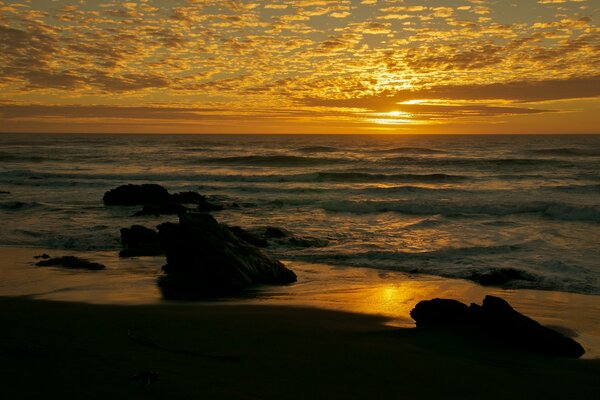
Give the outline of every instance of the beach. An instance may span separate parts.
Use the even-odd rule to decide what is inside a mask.
[[[278,399],[335,398],[468,398],[505,399],[509,398],[584,399],[598,398],[600,361],[562,359],[529,355],[449,336],[443,332],[424,332],[386,326],[382,317],[294,307],[215,305],[123,306],[105,306],[6,298],[0,301],[3,323],[1,343],[0,392],[5,399],[40,398],[134,399],[139,398]],[[135,377],[142,371],[158,372],[157,380],[148,385]]]
[[[368,281],[370,269],[364,269],[365,275],[357,276],[356,282],[365,282],[362,289],[342,280],[331,290],[324,290],[322,282],[311,283],[306,272],[300,272],[298,284],[246,298],[204,302],[169,302],[147,295],[144,299],[130,294],[107,296],[112,287],[110,266],[106,271],[67,271],[33,266],[33,257],[40,249],[2,248],[2,268],[8,279],[16,269],[39,289],[37,294],[21,286],[21,296],[9,296],[4,283],[0,303],[3,326],[0,337],[2,359],[0,392],[3,398],[12,399],[47,396],[69,398],[208,398],[212,399],[327,398],[504,398],[593,399],[599,395],[600,360],[595,356],[598,329],[596,297],[539,291],[519,291],[512,295],[470,284],[432,278],[386,277],[384,286]],[[582,359],[571,360],[531,354],[504,347],[485,338],[458,335],[443,329],[425,330],[414,328],[407,313],[418,300],[434,297],[435,292],[442,297],[452,292],[454,298],[481,302],[481,293],[501,294],[519,310],[577,336],[589,353]],[[149,385],[142,378],[144,370],[158,373]],[[110,255],[83,253],[89,258],[106,262]],[[348,270],[329,273],[329,279],[347,277]],[[129,262],[139,268],[140,264],[153,265],[149,258]],[[58,286],[43,293],[44,281]],[[327,270],[312,266],[313,273],[327,274]],[[396,297],[383,301],[383,293],[392,296],[396,287]],[[363,269],[349,268],[355,277]],[[155,278],[145,278],[148,284],[155,284]],[[20,281],[12,280],[14,290]]]

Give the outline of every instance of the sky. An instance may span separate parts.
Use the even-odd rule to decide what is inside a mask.
[[[428,133],[600,133],[600,0],[281,0],[269,1],[215,0],[145,0],[135,1],[77,0],[25,0],[0,2],[0,132],[189,133]]]

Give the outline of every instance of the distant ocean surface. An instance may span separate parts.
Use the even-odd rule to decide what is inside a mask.
[[[103,192],[126,183],[158,183],[172,191],[193,190],[209,196],[215,202],[240,205],[213,214],[219,221],[244,227],[276,226],[285,228],[297,235],[328,240],[328,246],[304,248],[281,246],[268,249],[280,259],[426,274],[463,279],[498,268],[513,268],[523,272],[529,279],[509,281],[508,287],[600,294],[600,136],[431,136],[197,135],[46,135],[2,134],[0,140],[0,245],[76,250],[119,250],[119,229],[136,223],[151,227],[174,217],[132,217],[138,207],[105,207],[102,203]]]

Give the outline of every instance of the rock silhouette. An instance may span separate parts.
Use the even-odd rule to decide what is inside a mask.
[[[460,328],[464,332],[488,337],[514,347],[537,353],[553,356],[575,358],[582,356],[585,352],[582,346],[574,340],[540,324],[536,321],[514,310],[509,303],[500,298],[486,295],[481,306],[474,304],[468,306],[456,300],[444,299],[434,299],[419,302],[410,313],[418,328],[445,327]]]
[[[251,286],[261,284],[288,284],[296,281],[296,275],[279,261],[273,259],[254,246],[239,238],[228,228],[219,224],[210,214],[190,213],[179,215],[179,223],[165,223],[158,226],[159,234],[165,248],[167,263],[163,268],[165,275],[159,279],[159,286],[165,298],[189,298],[222,296],[238,294]]]
[[[105,269],[105,266],[99,263],[91,262],[90,261],[73,256],[64,256],[56,258],[51,258],[41,261],[37,262],[36,265],[44,267],[49,266],[55,266],[70,269],[100,270]]]

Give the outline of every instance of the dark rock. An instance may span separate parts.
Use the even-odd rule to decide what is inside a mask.
[[[7,191],[0,191],[0,194],[11,194],[11,192]]]
[[[281,263],[273,259],[254,246],[240,239],[229,229],[221,225],[209,214],[181,214],[178,223],[165,223],[157,227],[165,248],[167,263],[163,268],[165,275],[159,279],[159,286],[165,298],[187,298],[220,296],[236,294],[253,285],[262,284],[288,284],[296,281],[296,275]]]
[[[260,236],[242,228],[238,226],[228,227],[228,229],[236,235],[240,239],[254,246],[263,248],[268,246],[267,240]]]
[[[195,211],[203,212],[218,211],[223,210],[223,206],[206,201],[198,204],[198,206]]]
[[[275,227],[266,227],[264,231],[264,233],[265,237],[270,238],[283,238],[291,236],[290,232],[284,229]]]
[[[421,327],[454,324],[463,324],[469,322],[471,318],[470,310],[467,305],[456,300],[435,298],[435,299],[419,302],[409,314],[416,322],[417,327]]]
[[[158,233],[157,231],[138,225],[134,225],[129,228],[122,228],[120,232],[121,234],[121,240],[123,247],[119,254],[120,257],[153,256],[164,254],[164,249]]]
[[[207,201],[206,197],[196,192],[188,191],[176,193],[171,195],[171,201],[182,204],[197,204],[204,203]]]
[[[164,215],[177,215],[181,213],[185,213],[188,209],[184,206],[178,203],[172,202],[167,202],[162,204],[150,204],[144,205],[143,209],[135,213],[134,216],[140,216],[153,215],[157,216]]]
[[[130,184],[120,186],[105,193],[103,199],[105,205],[119,205],[126,206],[155,204],[162,204],[170,201],[171,196],[165,187],[155,184],[147,184],[137,185]]]
[[[411,312],[411,316],[416,322],[418,328],[437,326],[460,327],[464,332],[488,338],[520,349],[545,355],[575,358],[582,356],[585,352],[582,346],[574,340],[565,336],[560,333],[542,325],[530,318],[516,311],[503,299],[492,296],[486,296],[482,306],[473,304],[469,307],[462,303],[455,300],[437,299],[419,302]]]
[[[497,338],[518,347],[539,353],[555,356],[577,358],[583,355],[585,351],[581,345],[574,340],[540,324],[536,321],[516,311],[503,299],[492,296],[486,296],[481,307],[473,305],[472,309],[478,323]]]
[[[481,273],[472,273],[471,280],[475,281],[485,286],[499,286],[504,285],[511,281],[518,280],[531,281],[535,281],[535,276],[524,271],[512,268],[499,268]]]
[[[96,270],[100,270],[105,269],[105,266],[99,263],[91,262],[90,261],[73,256],[64,256],[57,258],[52,258],[36,263],[37,266],[57,266],[69,269],[79,269]]]
[[[43,254],[34,256],[34,259],[47,259],[51,258],[48,254],[44,253]]]

